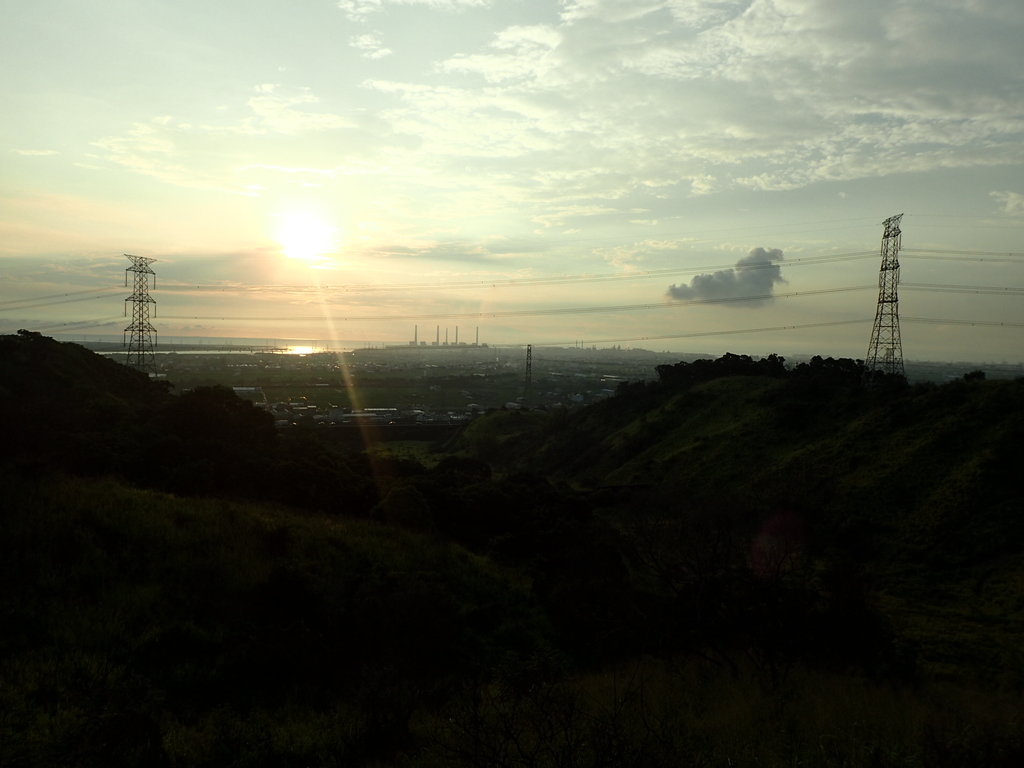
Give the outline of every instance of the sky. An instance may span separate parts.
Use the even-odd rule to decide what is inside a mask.
[[[397,343],[449,335],[494,344],[614,344],[658,350],[865,357],[876,310],[883,220],[902,213],[900,310],[904,356],[922,360],[1024,361],[1024,4],[1017,0],[218,0],[38,0],[3,4],[0,21],[0,333],[26,328],[66,338],[124,331],[125,253],[155,259],[154,325],[162,338],[193,336]]]

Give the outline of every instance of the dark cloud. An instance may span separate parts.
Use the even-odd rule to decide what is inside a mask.
[[[737,262],[734,268],[698,275],[692,279],[689,285],[671,285],[666,294],[671,298],[680,301],[726,299],[759,296],[767,298],[742,302],[742,306],[752,307],[761,306],[770,300],[775,283],[784,283],[780,266],[774,262],[783,261],[783,252],[779,249],[767,249],[759,247],[751,250],[749,254]]]

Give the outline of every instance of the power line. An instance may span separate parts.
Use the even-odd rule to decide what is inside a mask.
[[[1001,252],[989,251],[967,250],[943,249],[901,249],[901,253],[907,252],[924,253],[949,254],[975,255],[982,256],[995,256],[1024,257],[1024,253],[1016,252]]]
[[[913,291],[1002,295],[1024,295],[1024,288],[993,286],[960,286],[953,284],[902,283],[904,288]],[[456,313],[400,316],[369,316],[358,318],[333,318],[341,320],[363,319],[368,320],[393,319],[397,317],[408,319],[452,319],[462,317],[489,317],[516,316],[514,313]],[[528,310],[520,311],[520,314],[562,314],[621,311],[634,311],[640,309],[651,309],[662,305],[648,304],[638,305],[626,305],[618,307],[604,307],[576,309]],[[859,290],[859,287],[839,289],[826,289],[822,291],[810,291],[715,300],[694,301],[689,303],[718,303],[722,301],[740,301],[761,300],[832,291]],[[291,320],[318,319],[309,317],[287,318],[241,317],[200,317],[168,316],[167,319],[240,320],[259,320],[268,319]],[[9,309],[18,310],[64,304],[106,297],[101,295],[94,295],[58,301],[19,306]],[[600,279],[628,279],[623,277],[607,276]],[[95,289],[84,293],[93,293],[112,289]]]
[[[910,283],[901,283],[902,288],[912,290],[949,293],[963,293],[997,295],[1024,295],[1024,288],[989,286],[962,286],[942,284]]]
[[[4,307],[0,308],[0,312],[7,312],[38,308],[92,300],[98,299],[107,298],[112,289],[102,289],[106,293],[102,295],[79,296],[80,297],[61,300],[27,304],[23,304],[16,306]],[[33,300],[25,299],[19,301],[35,301]]]
[[[676,334],[594,339],[586,339],[578,343],[584,344],[597,344],[663,340],[772,332],[777,331],[800,330],[872,323],[872,317],[849,320],[803,324],[695,332]],[[1024,323],[1007,323],[996,321],[956,320],[908,317],[903,316],[901,322],[975,326],[1000,326],[1024,328]],[[556,342],[532,343],[533,347],[542,346],[550,347],[559,346],[570,346],[578,342],[572,340]],[[505,344],[497,345],[503,348],[514,347],[525,347],[526,343],[514,344]]]
[[[764,327],[695,332],[677,334],[642,336],[605,339],[587,339],[579,342],[583,344],[616,343],[639,341],[652,341],[715,336],[793,330],[861,324],[872,322],[871,318],[860,318],[862,319],[805,324],[785,325]],[[561,342],[533,343],[533,346],[567,346],[575,342]],[[502,344],[501,347],[508,347],[525,346],[525,344]]]
[[[741,265],[714,265],[677,269],[649,270],[626,273],[613,273],[590,275],[564,275],[544,277],[424,283],[405,283],[386,285],[365,285],[320,286],[314,285],[265,286],[254,285],[220,286],[213,285],[178,286],[164,291],[202,291],[231,292],[242,291],[256,293],[278,292],[313,293],[320,295],[326,292],[338,292],[342,293],[451,289],[490,287],[496,288],[608,282],[649,279],[710,272],[730,269],[737,272],[769,268],[777,265],[771,262]],[[119,286],[108,287],[0,302],[0,312],[5,311],[5,305],[20,304],[10,310],[39,308],[99,298],[104,296],[88,296],[84,298],[62,298],[82,294],[110,293]],[[863,259],[872,256],[873,252],[852,252],[786,260],[786,266],[791,267],[832,263]]]
[[[51,299],[59,299],[64,297],[104,292],[108,292],[119,289],[121,286],[108,286],[106,287],[73,291],[56,294],[19,299],[9,300],[0,302],[0,306],[6,306],[12,304],[27,302],[43,301]]]
[[[453,290],[485,287],[498,288],[610,282],[650,279],[731,270],[736,272],[769,268],[779,266],[771,261],[746,265],[726,264],[706,265],[682,269],[676,268],[632,272],[585,275],[561,275],[541,277],[508,278],[499,280],[444,281],[425,283],[402,283],[383,285],[361,284],[332,286],[304,285],[236,285],[230,286],[202,285],[174,286],[163,290],[173,292],[196,291],[269,293],[352,293],[448,289]],[[967,251],[903,248],[900,253],[905,258],[957,261],[977,261],[997,263],[1016,263],[1024,261],[1024,254],[1011,252]],[[117,285],[0,302],[0,311],[40,308],[100,298],[105,294],[117,289]],[[875,255],[873,251],[863,251],[784,260],[785,267],[811,266],[864,259]]]
[[[940,218],[964,218],[977,220],[987,222],[983,224],[947,224],[935,223],[929,224],[929,227],[935,229],[948,228],[963,229],[968,228],[990,230],[1014,230],[1021,231],[1022,225],[1014,225],[1006,226],[993,224],[990,217],[965,217],[943,216]]]
[[[530,287],[561,284],[624,281],[667,277],[730,270],[738,272],[776,267],[777,263],[767,262],[739,265],[733,263],[681,268],[587,275],[561,275],[541,277],[508,278],[500,280],[445,281],[428,283],[412,283],[335,285],[235,286],[197,285],[164,287],[164,291],[212,291],[227,292],[231,291],[316,293],[335,292],[362,292],[426,290],[490,287],[498,288],[511,287]],[[875,252],[863,251],[783,260],[786,267],[804,266],[864,259],[873,256]]]
[[[43,325],[30,325],[29,330],[39,331],[43,331],[59,329],[72,330],[80,330],[84,328],[95,327],[112,324],[115,321],[120,320],[122,315],[110,317],[88,320],[63,322],[59,323],[51,323]]]
[[[267,317],[233,316],[188,316],[164,315],[163,320],[276,321],[333,321],[337,322],[403,320],[519,317],[624,312],[676,308],[694,305],[706,305],[753,301],[765,301],[777,298],[786,298],[874,289],[873,285],[857,286],[773,294],[639,304],[568,308],[555,308],[530,310],[484,311],[479,312],[394,315],[334,316]]]
[[[839,223],[852,224],[838,229],[848,229],[872,226],[878,223],[876,217],[855,217],[849,218],[778,224],[765,224],[746,227],[733,226],[711,229],[659,231],[648,236],[639,238],[620,235],[610,235],[590,237],[555,238],[519,237],[514,240],[523,241],[541,242],[545,244],[558,245],[592,242],[645,242],[656,238],[660,240],[671,237],[687,237],[686,245],[707,242],[711,242],[711,238],[697,239],[692,235],[723,233],[753,233],[758,237],[760,230],[795,228]],[[766,232],[760,236],[771,237],[810,232],[831,231],[838,228],[824,228],[807,230],[795,229],[790,232]],[[467,241],[449,241],[449,245]],[[862,222],[857,225],[852,222]]]
[[[861,318],[850,320],[805,324],[785,325],[672,334],[611,338],[548,342],[530,342],[536,347],[559,347],[572,346],[577,343],[590,344],[623,343],[642,341],[653,341],[766,332],[810,329],[871,323],[873,318]],[[926,324],[995,327],[1024,328],[1024,323],[1018,323],[984,320],[963,320],[901,316],[901,322]],[[45,326],[35,326],[32,330],[43,331],[60,327],[69,330],[75,330],[112,323],[120,316],[79,322],[53,324]],[[526,347],[526,343],[504,343],[494,346],[504,348]],[[546,358],[541,362],[550,362]],[[580,362],[575,360],[565,362]]]
[[[928,324],[953,325],[1004,327],[1024,328],[1024,323],[982,320],[958,320],[931,318],[903,317],[902,320],[909,322]]]
[[[504,279],[382,285],[302,286],[177,286],[174,291],[267,292],[328,293],[428,290],[492,287],[526,287],[666,278],[677,275],[698,274],[727,270],[738,272],[779,266],[771,261],[746,265],[722,264],[621,273],[566,275]],[[874,286],[847,287],[741,297],[610,306],[469,312],[436,314],[297,317],[168,316],[170,320],[273,321],[376,321],[399,320],[520,317],[629,312],[708,304],[757,301],[870,289]],[[1004,263],[1024,263],[1024,253],[943,249],[900,249],[903,258]],[[0,302],[0,311],[31,309],[102,298],[117,287],[110,286]],[[973,286],[931,283],[904,283],[903,288],[914,291],[1016,296],[1024,294],[1024,288],[1004,286]],[[872,250],[788,259],[782,263],[787,267],[810,266],[864,259],[875,255]],[[682,338],[697,336],[804,328],[825,327],[837,323],[823,323],[798,326],[775,326],[766,328],[602,340],[597,343]],[[953,325],[1023,327],[1021,323],[967,320],[946,320],[931,318],[904,318],[909,322]],[[97,319],[34,326],[38,330],[71,330],[100,326],[116,318]]]
[[[957,251],[953,250],[925,249],[911,249],[901,249],[901,254],[904,258],[927,259],[942,261],[967,261],[1005,263],[1024,263],[1024,254],[1012,252]]]

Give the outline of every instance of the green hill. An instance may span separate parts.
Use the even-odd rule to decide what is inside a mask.
[[[738,355],[659,368],[659,381],[622,384],[614,397],[576,412],[499,411],[473,422],[431,467],[366,452],[346,453],[311,429],[278,433],[266,415],[219,386],[173,396],[149,380],[75,346],[23,333],[0,339],[0,404],[7,429],[0,467],[0,765],[103,766],[645,766],[712,765],[905,766],[1016,765],[1024,758],[1021,694],[1024,689],[1024,506],[1014,473],[1024,420],[1024,383],[973,380],[908,388],[898,379],[864,390],[856,362],[819,359],[789,370],[775,355],[760,361]]]
[[[1024,381],[961,381],[939,386],[861,388],[856,371],[841,372],[840,361],[819,361],[817,370],[735,373],[735,361],[725,360],[718,373],[674,379],[667,370],[660,381],[622,386],[614,398],[571,414],[500,412],[476,421],[463,435],[459,447],[510,471],[530,471],[598,492],[609,513],[622,524],[639,512],[660,518],[729,519],[734,534],[751,541],[780,514],[799,521],[803,551],[823,568],[856,567],[875,602],[894,623],[902,638],[919,651],[922,664],[933,673],[963,677],[982,676],[1013,686],[1024,684],[1024,496],[1015,471],[1024,434]]]
[[[167,399],[167,387],[151,380],[145,375],[71,343],[61,343],[37,333],[22,331],[15,335],[0,335],[0,418],[8,437],[0,446],[0,462],[16,462],[25,465],[44,460],[47,465],[77,464],[80,468],[97,467],[114,462],[132,450],[135,426],[148,412]]]
[[[450,543],[364,522],[335,520],[219,501],[184,500],[103,481],[52,478],[41,484],[0,477],[4,508],[0,518],[0,604],[0,761],[4,765],[157,765],[310,764],[329,751],[332,765],[349,765],[386,757],[410,745],[411,719],[502,664],[513,665],[548,648],[546,624],[520,578]]]
[[[223,386],[204,387],[171,396],[169,383],[158,381],[72,343],[61,343],[33,332],[0,336],[0,417],[6,439],[0,442],[0,466],[29,476],[58,470],[81,476],[114,476],[147,487],[181,495],[279,502],[313,511],[331,511],[366,516],[379,499],[365,457],[342,457],[301,433],[285,441],[273,427],[273,418]]]

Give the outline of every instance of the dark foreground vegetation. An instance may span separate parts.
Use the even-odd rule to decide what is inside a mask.
[[[661,367],[658,381],[623,385],[614,398],[574,413],[498,411],[476,421],[429,464],[339,452],[310,429],[277,434],[265,414],[220,387],[171,396],[165,386],[76,346],[24,333],[0,338],[0,420],[0,766],[907,766],[1020,765],[1024,756],[1024,510],[1017,474],[1024,426],[1024,382],[967,381],[912,387],[895,380],[864,390],[856,362],[818,359],[790,370],[781,359],[733,357]]]

